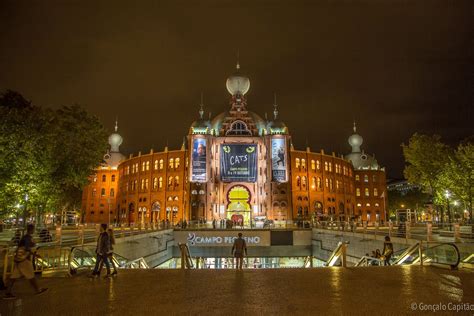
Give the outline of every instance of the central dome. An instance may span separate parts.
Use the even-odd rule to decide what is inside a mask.
[[[249,90],[250,86],[250,82],[249,78],[240,74],[240,66],[238,63],[236,67],[237,71],[234,74],[229,77],[226,82],[226,87],[228,91],[231,95],[238,95],[236,94],[245,95]]]

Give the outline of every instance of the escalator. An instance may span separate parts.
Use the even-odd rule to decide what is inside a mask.
[[[461,256],[458,247],[453,243],[432,243],[420,242],[394,253],[390,260],[390,265],[427,265],[452,269],[457,269],[460,263]],[[355,266],[362,266],[383,265],[383,260],[364,256],[359,261]]]

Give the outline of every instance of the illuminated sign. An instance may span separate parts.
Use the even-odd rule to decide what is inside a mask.
[[[257,174],[257,146],[253,144],[223,144],[221,147],[221,180],[225,182],[256,182]]]
[[[272,138],[271,143],[272,172],[272,181],[281,182],[287,182],[287,162],[286,147],[286,143],[284,138]]]
[[[206,160],[207,156],[206,145],[206,139],[202,138],[194,138],[192,146],[192,157],[191,162],[192,160],[191,167],[192,165],[191,174],[191,182],[207,182],[207,167]]]
[[[232,236],[200,236],[193,232],[194,233],[188,233],[187,239],[187,243],[191,245],[202,244],[223,244],[232,245],[238,237]],[[261,240],[260,236],[244,236],[243,238],[248,246],[252,244],[256,245],[260,244]]]

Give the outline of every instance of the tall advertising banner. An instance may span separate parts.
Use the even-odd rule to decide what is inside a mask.
[[[191,182],[207,182],[207,166],[206,162],[207,154],[207,146],[206,139],[202,138],[194,138],[192,146],[192,162],[191,167],[192,165],[191,176]]]
[[[254,144],[223,144],[221,147],[221,180],[225,182],[256,182],[257,178],[257,146]]]
[[[272,138],[271,143],[272,172],[272,181],[279,182],[287,182],[287,163],[286,142],[284,138]]]

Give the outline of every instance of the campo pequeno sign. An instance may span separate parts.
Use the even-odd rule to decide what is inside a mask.
[[[175,231],[174,234],[176,244],[181,243],[186,243],[191,246],[232,246],[234,241],[237,237],[238,231]],[[255,246],[270,246],[270,231],[243,231],[243,236],[241,237],[245,240],[248,247]]]

